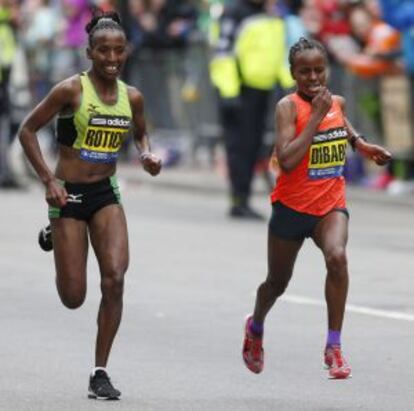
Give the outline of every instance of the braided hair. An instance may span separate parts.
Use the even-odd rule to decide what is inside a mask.
[[[88,34],[88,42],[90,47],[94,46],[93,45],[93,38],[96,32],[100,30],[117,30],[125,34],[125,31],[121,24],[121,20],[119,14],[116,12],[101,12],[94,15],[89,23],[86,25],[85,29]]]
[[[297,54],[302,52],[306,50],[319,50],[327,61],[328,59],[327,52],[323,45],[317,41],[313,39],[309,39],[302,37],[290,48],[289,55],[289,63],[292,70],[295,60]]]

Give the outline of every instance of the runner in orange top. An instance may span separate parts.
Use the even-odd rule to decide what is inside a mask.
[[[334,97],[329,111],[320,123],[313,138],[310,149],[295,168],[290,173],[282,172],[276,186],[271,195],[272,203],[279,201],[285,205],[300,212],[319,216],[324,215],[335,207],[344,208],[345,204],[344,186],[345,182],[342,176],[345,163],[345,158],[347,143],[347,132],[341,104],[339,99]],[[312,114],[312,104],[296,93],[288,96],[289,105],[293,105],[296,115],[296,128],[295,137],[299,136],[305,129]]]
[[[348,276],[346,250],[348,234],[348,213],[345,200],[345,181],[343,175],[348,142],[363,155],[382,166],[391,159],[390,153],[380,146],[367,143],[355,130],[344,115],[345,100],[339,96],[332,96],[326,87],[328,72],[326,51],[318,42],[302,38],[290,50],[289,60],[292,74],[297,84],[297,92],[283,98],[276,106],[277,137],[275,151],[280,171],[275,188],[271,195],[273,211],[269,224],[268,247],[268,278],[258,287],[254,313],[246,318],[243,348],[243,358],[247,367],[253,372],[260,373],[263,368],[264,353],[262,345],[263,327],[265,317],[279,296],[283,294],[291,278],[296,258],[305,238],[310,237],[322,251],[327,269],[325,292],[328,312],[328,336],[324,354],[325,363],[329,369],[329,378],[340,379],[350,377],[351,369],[342,356],[340,337],[348,288]]]

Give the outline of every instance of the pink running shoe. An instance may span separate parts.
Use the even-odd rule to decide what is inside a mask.
[[[262,337],[257,336],[253,334],[250,330],[249,326],[252,319],[252,315],[249,315],[246,319],[245,325],[243,346],[242,351],[243,359],[248,369],[253,372],[257,374],[262,372],[264,364],[264,353],[262,345]]]
[[[343,357],[342,355],[341,346],[331,346],[325,348],[324,356],[324,360],[325,364],[329,370],[329,378],[334,379],[345,379],[351,377],[351,368]]]

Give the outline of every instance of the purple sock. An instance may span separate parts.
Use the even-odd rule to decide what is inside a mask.
[[[249,324],[249,328],[252,333],[258,336],[260,336],[263,334],[264,328],[263,324],[262,323],[258,323],[251,319]]]
[[[326,345],[328,346],[341,345],[341,331],[333,330],[329,329],[328,332],[327,343]]]

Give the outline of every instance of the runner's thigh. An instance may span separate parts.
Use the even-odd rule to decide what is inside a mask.
[[[126,218],[122,206],[114,203],[103,208],[94,214],[89,225],[91,243],[94,249],[101,271],[101,275],[111,275],[126,271],[129,261],[128,238]]]
[[[82,289],[86,289],[86,268],[88,248],[87,225],[85,221],[69,218],[57,218],[51,220],[53,245],[57,278],[59,285],[72,289],[79,287]]]
[[[348,239],[348,218],[342,211],[332,211],[319,221],[313,233],[312,237],[316,245],[325,253],[338,247],[346,247]]]
[[[280,277],[288,280],[292,274],[295,262],[299,251],[303,244],[303,240],[287,240],[276,236],[269,230],[268,237],[268,274],[272,277]]]

